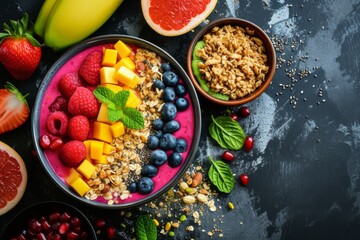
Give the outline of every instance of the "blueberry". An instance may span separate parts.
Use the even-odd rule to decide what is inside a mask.
[[[166,133],[162,135],[159,140],[161,140],[160,141],[159,145],[161,149],[165,151],[173,149],[176,147],[176,142],[177,142],[175,137],[170,133]]]
[[[176,96],[180,97],[184,97],[185,96],[187,92],[186,88],[183,84],[179,84],[175,86],[174,89],[174,90],[176,94]]]
[[[150,156],[151,163],[156,166],[160,166],[165,163],[165,162],[167,159],[167,155],[164,150],[161,150],[160,149],[152,151],[151,155]]]
[[[137,183],[135,182],[134,182],[130,183],[130,185],[128,186],[128,190],[132,193],[137,192]]]
[[[181,153],[186,151],[187,149],[187,142],[186,140],[182,138],[178,138],[176,143],[175,152]]]
[[[180,153],[174,152],[169,156],[168,163],[168,165],[173,168],[177,167],[181,164],[182,160],[182,155]]]
[[[156,176],[158,172],[158,171],[157,167],[151,164],[147,164],[142,167],[142,171],[141,172],[142,176],[150,177],[151,178]]]
[[[171,71],[171,65],[168,63],[162,63],[160,66],[161,73],[162,72]]]
[[[179,80],[178,75],[172,71],[166,71],[168,72],[164,72],[162,76],[162,79],[166,87],[167,86],[174,87],[178,84]]]
[[[168,102],[163,105],[163,106],[161,114],[162,120],[166,121],[170,121],[174,119],[175,119],[177,113],[177,109],[175,105],[172,103]]]
[[[166,87],[163,92],[163,93],[162,97],[164,102],[170,102],[174,101],[174,100],[176,96],[174,89],[171,87]]]
[[[186,98],[180,97],[176,99],[175,104],[176,107],[178,111],[185,111],[189,106],[189,104]]]
[[[173,133],[178,130],[180,129],[180,125],[178,121],[174,120],[172,120],[166,123],[165,124],[163,128],[163,132],[166,133]]]
[[[164,89],[165,87],[165,85],[163,81],[159,80],[154,80],[153,83],[153,87],[159,89]]]
[[[155,131],[157,132],[153,135],[156,136],[159,140],[162,135],[163,135],[163,131],[161,130],[157,130],[159,131]]]
[[[159,139],[158,137],[154,135],[150,135],[148,138],[147,143],[148,148],[152,150],[158,148],[159,144]]]
[[[162,129],[164,124],[162,120],[159,118],[155,119],[152,123],[152,128],[155,130],[160,130]]]
[[[137,185],[137,189],[139,193],[144,194],[148,194],[153,191],[154,187],[154,182],[150,179],[152,178],[147,177],[143,177],[141,178],[140,178]]]

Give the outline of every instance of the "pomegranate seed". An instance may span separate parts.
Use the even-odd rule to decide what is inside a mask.
[[[61,221],[64,222],[69,222],[69,221],[71,218],[70,214],[68,212],[64,212],[61,216]]]
[[[95,225],[99,228],[101,228],[105,226],[106,224],[105,220],[103,219],[97,219],[95,223]]]
[[[233,153],[229,151],[225,151],[224,153],[223,151],[222,158],[223,160],[228,161],[229,161],[229,162],[234,160],[235,158],[234,154]]]
[[[246,173],[242,173],[244,174],[241,174],[239,178],[240,180],[241,185],[246,186],[247,186],[249,182],[249,178],[247,174]]]
[[[238,121],[238,117],[236,113],[231,113],[230,116],[234,121]]]
[[[106,230],[107,239],[114,239],[116,235],[116,230],[113,226],[109,226]]]
[[[26,240],[26,236],[22,233],[23,234],[20,234],[17,238],[17,240]]]
[[[249,116],[251,113],[249,108],[247,107],[241,107],[238,111],[238,113],[241,117],[245,118]]]
[[[88,239],[88,233],[84,231],[84,233],[83,231],[80,235],[80,239],[85,239],[83,240]]]
[[[59,221],[61,217],[60,213],[56,212],[53,212],[53,213],[49,215],[49,219],[50,223],[53,223]]]
[[[244,142],[244,146],[243,144],[245,151],[250,152],[252,149],[254,144],[254,140],[252,136],[247,136]]]
[[[78,239],[79,237],[80,236],[76,233],[72,231],[70,232],[68,232],[67,235],[67,239],[70,240]]]
[[[41,136],[39,142],[40,145],[42,149],[46,149],[50,148],[51,140],[50,136],[46,134],[45,134]]]
[[[46,240],[46,237],[44,233],[39,233],[36,235],[36,239],[39,240]]]
[[[50,144],[50,149],[55,150],[57,150],[61,148],[63,144],[63,140],[62,139],[57,137],[58,138],[53,139]]]
[[[59,228],[58,232],[62,235],[66,233],[69,229],[69,224],[67,223],[62,223],[59,227]]]
[[[42,229],[46,232],[50,231],[51,230],[51,226],[49,222],[46,220],[45,219],[42,223]]]
[[[74,227],[79,227],[81,224],[81,222],[79,218],[77,217],[73,217],[70,222],[71,226]]]
[[[37,233],[38,232],[40,232],[42,228],[41,223],[35,219],[31,219],[28,226],[29,230],[30,230]]]
[[[59,229],[60,223],[58,222],[54,222],[51,227],[53,230],[57,231]]]
[[[48,239],[55,240],[61,240],[61,236],[59,234],[55,233],[51,233],[48,235]]]

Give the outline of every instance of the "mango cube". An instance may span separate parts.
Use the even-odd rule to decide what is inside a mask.
[[[101,155],[99,158],[95,159],[93,159],[93,162],[96,164],[108,164],[107,155]]]
[[[90,150],[91,140],[87,140],[83,141],[83,142],[86,148],[86,159],[91,159],[90,152]]]
[[[86,179],[89,179],[91,177],[95,170],[95,166],[89,161],[86,159],[77,167],[77,171],[81,173]]]
[[[110,144],[106,143],[104,143],[103,152],[103,154],[107,154],[107,155],[115,151],[116,149],[115,147]]]
[[[100,159],[102,154],[103,154],[104,144],[104,142],[103,141],[91,140],[90,151],[91,160],[92,159]]]
[[[103,103],[100,106],[100,107],[97,117],[97,121],[100,122],[106,123],[108,124],[112,124],[113,122],[108,119],[108,108],[107,104]]]
[[[120,40],[114,45],[115,50],[116,49],[117,50],[120,57],[123,58],[130,56],[130,55],[132,51],[125,43]]]
[[[82,178],[79,177],[74,180],[74,181],[69,184],[80,196],[83,196],[86,192],[90,190],[90,188],[87,184]]]
[[[105,87],[111,90],[115,93],[119,92],[120,91],[124,89],[120,86],[116,84],[109,84],[105,83],[107,84],[102,84],[99,86]]]
[[[113,139],[110,128],[110,125],[101,122],[95,121],[93,127],[93,138],[106,142],[111,143]]]
[[[121,121],[119,121],[115,123],[110,126],[110,128],[113,138],[119,137],[120,136],[124,134],[125,134],[125,127]]]
[[[138,96],[134,90],[129,90],[130,94],[128,99],[126,103],[126,105],[127,107],[136,108],[141,102],[140,98]]]
[[[124,57],[126,58],[123,58],[119,61],[118,61],[114,67],[117,71],[121,66],[124,66],[133,71],[135,70],[135,64],[133,60],[128,57]]]
[[[74,168],[70,168],[69,173],[65,176],[64,177],[66,183],[70,185],[70,183],[71,183],[81,176],[79,172],[77,172]]]
[[[113,67],[102,67],[100,70],[100,83],[103,84],[117,84],[117,80],[115,80],[114,75],[115,77],[116,69]]]
[[[118,51],[115,49],[105,49],[103,53],[102,65],[105,66],[111,67],[115,66],[115,65],[117,61]]]
[[[115,79],[120,82],[130,87],[131,88],[135,88],[139,82],[140,80],[136,73],[124,66],[121,66],[117,72],[115,74]]]

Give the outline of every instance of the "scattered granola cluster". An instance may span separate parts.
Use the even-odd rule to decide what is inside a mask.
[[[226,25],[220,28],[215,26],[211,32],[205,35],[203,39],[205,43],[205,47],[197,51],[196,55],[205,61],[199,63],[200,73],[203,75],[209,86],[213,91],[227,95],[232,99],[236,99],[252,93],[262,84],[269,69],[267,62],[266,50],[261,39],[255,36],[254,31],[247,28],[245,29],[239,26]]]
[[[136,181],[140,178],[142,166],[148,162],[150,151],[146,146],[147,139],[150,134],[152,121],[160,116],[161,108],[163,104],[162,95],[162,90],[152,88],[152,79],[160,78],[160,70],[161,58],[153,52],[143,49],[138,49],[133,57],[136,64],[136,68],[140,76],[140,81],[136,89],[142,101],[137,108],[144,116],[145,120],[144,129],[138,130],[126,129],[125,134],[113,140],[112,145],[115,148],[107,158],[109,164],[97,164],[96,169],[94,173],[87,183],[91,188],[85,195],[86,199],[94,200],[101,196],[106,200],[110,206],[118,201],[126,199],[130,196],[130,192],[127,188],[129,183]]]

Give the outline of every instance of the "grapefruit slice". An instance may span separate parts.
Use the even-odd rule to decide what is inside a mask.
[[[0,141],[0,216],[4,214],[13,208],[19,202],[23,195],[26,187],[27,181],[27,171],[23,160],[19,154],[12,148],[6,144]]]
[[[142,12],[146,21],[152,29],[162,35],[167,36],[177,36],[188,32],[197,26],[208,17],[213,10],[216,5],[217,0],[189,0],[185,1],[181,0],[141,0]]]

